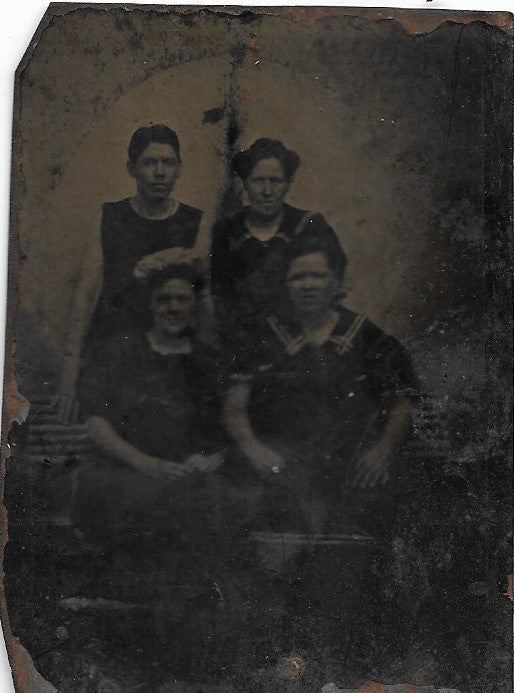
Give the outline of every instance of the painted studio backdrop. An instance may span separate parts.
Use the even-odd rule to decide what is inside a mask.
[[[481,692],[511,690],[507,585],[510,505],[508,452],[510,386],[507,378],[510,323],[508,280],[512,199],[512,17],[499,14],[339,10],[181,10],[56,5],[49,10],[18,72],[14,121],[10,295],[6,375],[9,383],[2,437],[10,444],[5,489],[9,539],[4,552],[4,627],[20,639],[41,675],[59,691],[351,691],[370,680]],[[225,564],[226,587],[213,578],[208,590],[187,593],[183,580],[165,581],[175,554],[169,545],[148,556],[122,544],[106,549],[85,535],[74,523],[74,505],[80,501],[84,459],[91,457],[91,441],[74,404],[83,345],[102,279],[101,205],[133,196],[136,183],[127,170],[127,146],[135,130],[153,124],[164,124],[179,135],[181,170],[172,194],[177,200],[204,211],[195,248],[208,270],[213,223],[248,206],[248,191],[231,166],[232,158],[260,138],[277,139],[301,158],[286,197],[292,207],[319,213],[334,231],[348,261],[342,287],[344,309],[366,317],[407,353],[416,385],[411,404],[412,428],[399,454],[404,465],[387,547],[377,559],[366,554],[374,533],[332,532],[333,545],[302,527],[301,540],[315,554],[306,595],[291,603],[292,583],[275,567],[258,571],[246,553]],[[229,504],[217,486],[196,495],[190,522]],[[292,529],[249,532],[271,563],[276,541],[291,542]],[[204,291],[209,311],[217,298]],[[212,558],[206,552],[198,560],[204,567]],[[336,599],[328,614],[321,603]],[[62,397],[71,405],[63,418]]]

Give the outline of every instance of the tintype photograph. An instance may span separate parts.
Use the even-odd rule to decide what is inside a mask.
[[[2,622],[17,691],[73,693],[387,693],[508,693],[512,691],[511,436],[513,17],[502,13],[305,8],[183,7],[57,3],[50,6],[17,71],[14,114],[8,309],[2,441],[4,472]]]

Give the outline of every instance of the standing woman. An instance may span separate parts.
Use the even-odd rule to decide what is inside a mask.
[[[139,294],[134,273],[137,264],[145,270],[159,268],[158,255],[175,248],[192,249],[197,239],[202,211],[177,201],[172,194],[181,170],[180,142],[176,133],[163,124],[155,124],[135,130],[128,147],[127,171],[136,183],[136,194],[117,202],[105,203],[102,210],[101,232],[102,262],[100,290],[92,286],[95,278],[89,268],[85,273],[84,280],[77,290],[73,314],[78,322],[87,308],[87,304],[96,292],[96,305],[84,338],[81,351],[76,334],[79,330],[71,329],[60,388],[61,404],[65,419],[69,414],[68,410],[74,399],[74,387],[78,370],[96,359],[111,338],[140,321],[140,314],[146,309],[137,302]]]
[[[133,294],[138,292],[133,275],[136,264],[145,257],[169,248],[192,248],[196,240],[202,212],[177,201],[172,195],[181,167],[180,145],[176,133],[164,125],[152,125],[138,129],[133,135],[128,148],[127,170],[136,183],[137,191],[135,195],[117,202],[104,204],[101,230],[104,265],[102,291],[88,331],[88,339],[103,340],[133,325],[134,311]]]
[[[211,286],[222,334],[226,338],[234,335],[241,328],[248,329],[260,318],[276,311],[280,293],[280,278],[283,274],[285,252],[292,240],[305,234],[324,242],[337,262],[344,266],[345,256],[335,233],[321,214],[292,207],[286,203],[285,199],[300,163],[298,155],[284,146],[280,141],[261,137],[253,143],[249,149],[240,152],[232,159],[232,168],[242,181],[249,203],[240,212],[219,221],[213,226],[211,257]]]

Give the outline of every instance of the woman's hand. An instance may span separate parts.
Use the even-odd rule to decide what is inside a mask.
[[[258,471],[277,474],[284,470],[286,465],[282,456],[274,450],[261,443],[256,437],[249,420],[248,413],[248,405],[250,394],[250,386],[248,382],[236,382],[227,392],[224,405],[224,420],[227,431],[247,458],[251,465]]]
[[[108,420],[100,416],[92,416],[87,419],[85,423],[87,431],[92,441],[107,453],[133,469],[151,478],[170,481],[175,481],[192,473],[191,469],[186,465],[167,459],[157,457],[147,454],[124,439],[120,435]]]
[[[79,366],[79,360],[75,357],[66,356],[64,359],[58,390],[52,403],[52,406],[57,408],[59,422],[66,424],[73,423],[76,419],[77,412],[76,391],[75,384],[78,376]]]
[[[384,484],[389,480],[389,469],[391,458],[391,453],[388,447],[378,443],[363,452],[357,461],[356,470],[352,485],[353,487],[364,488],[372,488],[377,485]]]
[[[190,472],[211,473],[220,467],[224,460],[220,452],[209,455],[204,455],[199,453],[190,456],[186,459],[184,465]]]
[[[286,466],[285,461],[281,455],[271,448],[268,447],[257,440],[253,440],[244,444],[241,448],[252,466],[258,471],[277,474],[284,470]]]
[[[139,453],[132,458],[131,463],[133,468],[152,478],[170,481],[175,481],[188,475],[192,472],[184,465],[165,459],[163,459]]]
[[[367,488],[386,483],[389,478],[389,468],[394,452],[404,439],[408,432],[411,422],[410,404],[406,398],[400,398],[395,401],[390,410],[384,430],[379,440],[372,446],[363,452],[357,462],[355,475],[352,485],[354,487]]]

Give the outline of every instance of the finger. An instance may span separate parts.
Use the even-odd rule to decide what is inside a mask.
[[[350,486],[354,489],[360,482],[362,471],[360,467],[361,466],[357,466],[351,479]]]
[[[366,488],[373,487],[375,482],[376,472],[373,468],[366,468],[362,473],[359,485],[360,488]]]
[[[190,466],[188,462],[182,463],[178,463],[167,460],[163,460],[162,463],[165,469],[173,472],[182,473],[188,470]]]
[[[261,462],[257,462],[259,463],[254,463],[254,468],[259,472],[265,475],[270,475],[270,477],[273,473],[269,464]]]
[[[214,472],[218,469],[220,465],[218,464],[212,464],[214,465],[207,466],[203,471],[204,474],[210,474]]]
[[[375,486],[379,483],[379,479],[378,475],[374,472],[375,473],[370,474],[368,478],[367,479],[367,488],[375,488]]]
[[[381,485],[385,483],[388,477],[387,469],[380,467],[378,468],[374,468],[370,469],[370,472],[368,480],[368,486],[372,488],[376,486]]]
[[[381,472],[377,480],[377,483],[384,485],[388,483],[389,479],[389,473],[387,469]]]
[[[360,486],[363,480],[364,476],[364,471],[365,471],[362,464],[358,464],[358,465],[355,471],[353,479],[351,483],[351,488],[355,488]]]
[[[283,474],[286,470],[286,465],[282,463],[280,464],[274,463],[276,464],[269,465],[268,467],[268,471],[275,475]]]
[[[209,458],[206,470],[210,472],[214,471],[220,467],[222,465],[223,461],[223,457],[220,455],[213,455]]]
[[[168,461],[163,461],[159,467],[155,470],[158,475],[162,477],[168,478],[181,478],[192,472],[185,464],[181,465],[176,464]]]
[[[375,488],[376,486],[385,484],[388,478],[388,471],[382,467],[377,468],[371,468],[368,479],[368,487]]]
[[[73,405],[73,399],[68,396],[62,398],[60,403],[59,414],[60,422],[64,424],[69,423],[71,410]]]
[[[195,469],[201,470],[205,465],[204,458],[200,455],[195,454],[189,457],[185,461],[182,466],[185,468],[192,470],[197,470]]]
[[[165,478],[169,480],[176,480],[184,478],[187,475],[185,471],[180,473],[171,470],[167,470],[161,475]]]
[[[363,489],[367,488],[369,483],[368,478],[369,477],[365,474],[360,476],[360,478],[356,485],[357,488]]]
[[[167,473],[171,475],[176,477],[181,478],[190,474],[196,471],[196,469],[195,468],[191,468],[184,465],[182,468],[178,469],[171,469],[167,470]]]

